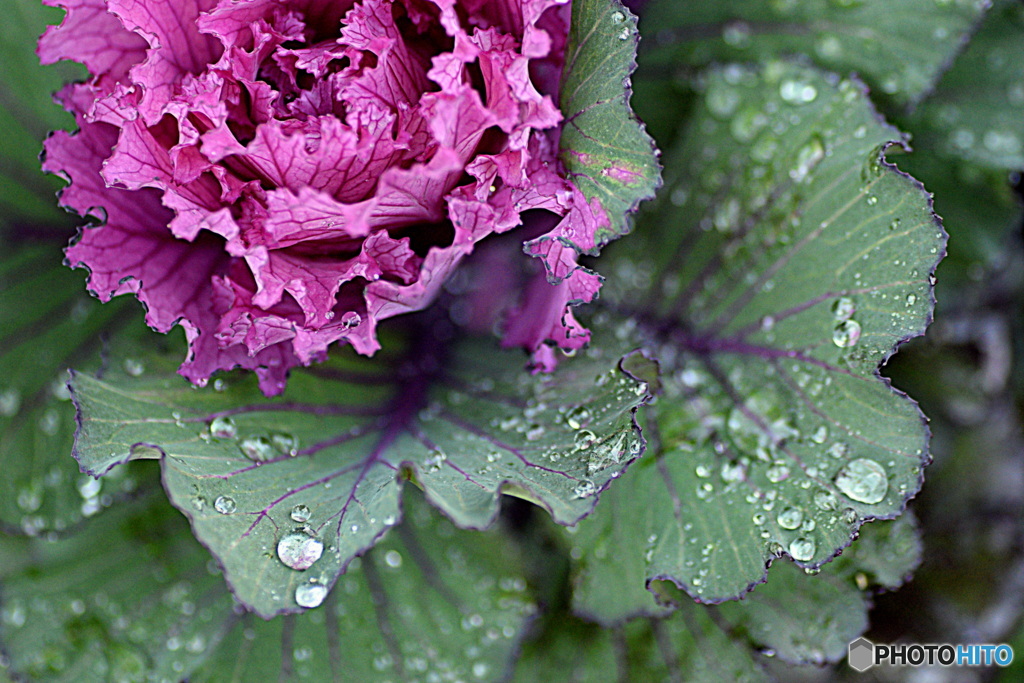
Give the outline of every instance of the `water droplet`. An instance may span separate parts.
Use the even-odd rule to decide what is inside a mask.
[[[886,472],[883,466],[873,460],[865,458],[859,458],[846,464],[838,473],[835,480],[836,485],[842,493],[851,499],[866,504],[877,504],[885,498],[888,488],[888,481]]]
[[[734,196],[726,201],[719,204],[714,213],[712,220],[714,227],[721,232],[728,232],[735,231],[739,226],[739,220],[741,208],[739,202]]]
[[[1022,150],[1022,145],[1020,140],[1013,132],[1005,131],[989,130],[984,135],[982,141],[984,146],[990,151],[997,154],[1015,156],[1019,154]]]
[[[745,478],[746,472],[746,466],[741,462],[731,463],[733,462],[726,462],[722,464],[720,475],[723,481],[728,484],[741,481]]]
[[[837,442],[828,448],[828,454],[835,458],[840,459],[846,457],[850,450],[848,444],[841,442]]]
[[[214,507],[217,512],[223,514],[228,515],[232,514],[236,511],[237,507],[236,501],[230,497],[221,495],[217,497],[214,503]]]
[[[586,498],[596,494],[596,487],[593,481],[587,479],[583,479],[574,487],[574,498]]]
[[[295,532],[281,538],[277,546],[277,554],[282,563],[295,570],[306,570],[322,557],[324,547],[322,542],[304,533]]]
[[[528,441],[535,441],[543,437],[545,433],[545,428],[541,425],[535,425],[530,426],[525,435]]]
[[[853,320],[846,320],[835,327],[833,332],[832,339],[836,346],[843,348],[848,348],[856,345],[861,335],[861,328],[860,324]]]
[[[803,520],[803,515],[802,511],[796,508],[787,508],[778,514],[777,521],[782,528],[791,530],[799,527]]]
[[[269,439],[263,436],[248,437],[239,443],[239,448],[246,457],[256,462],[265,462],[273,459],[279,454]]]
[[[740,94],[735,89],[715,81],[715,83],[709,89],[705,96],[705,98],[708,109],[712,115],[721,120],[726,120],[730,118],[735,111],[741,100]]]
[[[908,294],[906,298],[906,302],[907,306],[913,306],[916,302],[917,298],[915,294],[911,293],[912,294]]]
[[[877,204],[878,200],[877,196],[873,195],[868,195],[866,199],[866,201],[869,206],[873,206]]]
[[[577,432],[574,438],[575,447],[579,450],[587,450],[594,444],[597,439],[596,433],[586,429],[584,429]]]
[[[401,567],[403,559],[400,553],[394,550],[389,550],[385,555],[385,562],[389,567],[396,568]]]
[[[311,518],[311,511],[309,507],[305,505],[300,504],[294,506],[291,511],[290,516],[293,521],[300,523],[305,523]]]
[[[344,329],[351,329],[358,326],[362,323],[362,319],[360,315],[352,310],[342,315],[341,322]]]
[[[842,45],[839,39],[833,35],[825,34],[815,44],[815,49],[820,56],[827,59],[834,59],[840,57],[842,50]]]
[[[237,428],[233,419],[229,417],[216,417],[210,423],[209,427],[211,435],[216,438],[227,439],[234,439],[237,435]]]
[[[805,179],[813,168],[825,157],[825,148],[819,137],[815,136],[797,152],[796,165],[789,172],[789,177],[797,183]]]
[[[837,501],[834,495],[827,491],[819,490],[814,495],[814,502],[821,510],[832,510],[836,509]]]
[[[801,537],[792,541],[789,547],[789,552],[793,559],[799,561],[810,561],[814,556],[816,546],[813,540],[808,539]]]
[[[808,83],[794,79],[787,79],[780,84],[779,93],[781,98],[788,103],[796,105],[802,105],[812,102],[816,98],[818,93],[816,88],[812,85]]]
[[[827,440],[828,436],[828,430],[825,425],[821,425],[813,432],[811,436],[811,440],[815,443],[819,444],[823,444]]]
[[[441,467],[447,459],[447,455],[439,449],[435,449],[428,454],[424,461],[424,467],[426,472],[435,472],[441,469]]]
[[[138,377],[145,373],[145,367],[143,363],[136,359],[128,358],[123,361],[123,368],[127,374],[133,377]]]
[[[751,142],[757,135],[768,124],[768,119],[764,113],[758,108],[749,108],[742,111],[733,117],[730,123],[730,131],[733,136],[738,142],[745,143]],[[681,206],[683,201],[676,205]]]
[[[777,463],[769,467],[765,474],[768,480],[774,483],[778,483],[786,479],[790,473],[789,467],[781,463]]]
[[[856,310],[856,306],[854,301],[847,297],[839,297],[834,303],[832,307],[832,312],[836,321],[841,322],[848,320],[853,316]]]
[[[298,439],[294,436],[290,434],[277,432],[270,435],[270,441],[274,448],[281,454],[295,456],[298,449]]]
[[[15,389],[8,389],[0,394],[0,416],[7,417],[12,417],[19,412],[21,404],[21,399],[20,392]]]
[[[722,37],[727,44],[738,49],[743,49],[750,45],[751,28],[747,23],[740,21],[736,21],[727,25],[723,31]]]
[[[483,662],[478,662],[473,664],[472,669],[473,674],[476,678],[480,679],[484,678],[487,674],[489,670],[489,665]]]
[[[616,11],[611,14],[611,19],[614,24],[621,24],[625,22],[626,18],[625,14],[619,11]]]
[[[579,429],[590,420],[592,416],[589,409],[585,406],[580,406],[570,411],[566,416],[566,422],[571,429]]]
[[[311,583],[298,586],[295,591],[295,600],[298,605],[305,608],[314,608],[322,604],[328,593],[327,587],[319,584]]]
[[[17,505],[24,511],[29,513],[37,511],[41,507],[43,494],[42,488],[38,482],[34,481],[19,491],[17,495]]]

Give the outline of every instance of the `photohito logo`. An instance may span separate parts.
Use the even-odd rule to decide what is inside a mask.
[[[980,667],[997,666],[1004,667],[1012,663],[1014,656],[1013,648],[1005,644],[972,644],[968,645],[938,644],[894,644],[890,645],[876,644],[862,637],[848,644],[848,662],[851,668],[859,672],[863,672],[872,667],[880,664],[888,664],[896,666],[976,666]]]

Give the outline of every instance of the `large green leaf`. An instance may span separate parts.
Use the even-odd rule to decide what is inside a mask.
[[[509,668],[524,626],[534,611],[516,555],[499,535],[461,532],[421,502],[409,499],[407,520],[342,579],[341,590],[320,609],[267,622],[241,612],[202,547],[195,542],[180,516],[159,499],[124,505],[89,524],[81,533],[65,540],[5,539],[0,570],[4,588],[0,638],[14,672],[38,681],[117,681],[180,680],[205,681],[378,680],[389,675],[404,679],[438,674],[464,680],[490,680]]]
[[[117,348],[123,352],[142,335],[149,334],[136,310],[126,310],[123,301],[104,306],[91,299],[84,289],[81,275],[61,266],[62,252],[57,244],[0,243],[5,258],[0,263],[0,458],[5,472],[0,485],[0,519],[7,530],[30,534],[68,528],[136,488],[140,481],[126,470],[103,484],[82,476],[70,455],[75,414],[66,385],[69,365],[90,369],[102,368],[102,352],[114,334]],[[121,355],[135,368],[131,355]]]
[[[652,72],[706,66],[714,62],[756,61],[785,56],[808,57],[823,67],[844,74],[857,73],[883,100],[903,108],[921,99],[929,91],[988,6],[987,0],[902,0],[894,3],[889,0],[722,0],[715,2],[679,2],[675,0],[654,0],[645,8],[643,29],[653,37],[642,61]]]
[[[905,123],[914,133],[914,146],[940,156],[961,158],[988,168],[1011,171],[1024,169],[1024,61],[1020,57],[1024,44],[1024,6],[1012,0],[1002,0],[989,12],[977,33],[941,80],[926,102]]]
[[[627,232],[630,215],[641,201],[652,197],[661,180],[653,142],[630,108],[630,76],[636,66],[635,58],[638,39],[635,17],[617,0],[578,0],[572,3],[572,17],[565,59],[566,65],[560,91],[560,107],[566,120],[560,139],[561,159],[574,182],[589,200],[598,199],[608,218],[609,225],[599,230],[595,238],[599,245]]]
[[[880,122],[859,86],[804,67],[774,61],[761,70],[730,65],[707,73],[702,81],[700,101],[667,165],[671,173],[664,197],[621,251],[605,289],[610,324],[626,325],[660,359],[663,393],[648,413],[649,454],[609,493],[622,504],[602,506],[583,524],[601,527],[581,534],[593,541],[580,557],[587,564],[614,523],[634,530],[624,551],[644,558],[646,578],[669,578],[700,601],[715,602],[739,596],[764,579],[771,559],[787,554],[805,568],[818,568],[848,544],[863,520],[894,518],[919,488],[927,455],[928,430],[916,405],[878,376],[877,369],[898,343],[923,331],[932,310],[931,277],[946,240],[921,185],[886,162],[882,150],[900,135]]]
[[[632,415],[646,397],[645,386],[616,368],[618,355],[584,354],[549,376],[525,373],[519,354],[499,351],[487,342],[466,342],[454,349],[424,327],[404,353],[371,361],[352,359],[294,374],[282,399],[263,400],[252,376],[217,382],[207,390],[195,390],[168,371],[153,371],[139,377],[107,375],[103,381],[77,373],[70,386],[81,415],[75,450],[83,469],[98,476],[126,460],[160,457],[164,482],[173,503],[191,518],[196,536],[216,554],[237,597],[262,615],[302,610],[294,594],[313,575],[329,587],[354,557],[373,545],[400,517],[399,499],[403,480],[413,479],[433,502],[462,527],[485,528],[496,518],[500,492],[514,493],[542,505],[562,524],[572,524],[592,510],[596,497],[642,450],[643,442]]]

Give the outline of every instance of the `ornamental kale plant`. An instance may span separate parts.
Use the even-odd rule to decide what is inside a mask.
[[[70,262],[90,270],[89,287],[103,300],[132,291],[147,307],[147,323],[161,333],[180,323],[190,346],[181,374],[203,386],[214,371],[240,367],[257,370],[265,395],[280,394],[290,368],[326,359],[328,346],[339,340],[368,356],[380,349],[376,331],[379,320],[427,307],[478,241],[522,226],[522,212],[539,209],[564,218],[535,232],[527,251],[543,260],[552,287],[531,287],[506,320],[508,345],[525,344],[547,370],[555,364],[546,340],[565,349],[580,349],[590,338],[566,307],[595,297],[599,278],[576,263],[580,252],[594,253],[611,224],[597,197],[592,203],[557,169],[558,134],[563,117],[553,102],[564,60],[569,4],[552,0],[468,4],[384,1],[222,2],[53,2],[68,15],[40,39],[39,54],[44,64],[68,58],[86,65],[90,78],[65,88],[59,97],[81,129],[72,135],[61,131],[47,141],[44,169],[69,178],[61,204],[83,215],[99,211],[103,224],[85,230],[65,254]],[[640,181],[629,167],[611,166],[601,171],[628,184]]]
[[[947,587],[981,557],[1017,577],[1019,523],[942,555],[934,545],[978,506],[970,496],[950,494],[985,454],[956,448],[967,426],[992,441],[992,479],[968,478],[979,491],[1024,472],[1008,454],[1019,452],[1018,375],[1010,371],[1021,291],[1019,172],[1024,164],[1024,6],[1013,0],[773,0],[684,3],[666,0],[17,0],[1,30],[0,125],[5,131],[0,183],[0,487],[0,664],[12,680],[245,681],[829,680],[855,675],[843,662],[849,641],[1011,642],[1024,614],[1019,585],[979,576],[970,601]],[[1018,523],[1024,503],[1017,490],[999,508]],[[928,629],[907,621],[900,611],[930,616]]]

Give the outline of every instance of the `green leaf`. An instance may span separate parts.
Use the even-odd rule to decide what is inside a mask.
[[[874,585],[889,590],[894,590],[904,584],[921,563],[923,548],[916,519],[912,511],[908,510],[895,520],[873,522],[862,527],[858,540],[829,566],[834,568],[834,573],[851,579],[860,587]]]
[[[702,80],[700,101],[670,158],[671,178],[660,203],[648,213],[634,237],[622,246],[604,291],[610,316],[634,327],[634,338],[659,360],[664,391],[647,413],[651,450],[604,499],[605,504],[581,524],[581,538],[602,539],[614,523],[634,532],[623,551],[642,559],[647,579],[669,578],[701,602],[733,599],[765,579],[767,563],[788,554],[802,567],[816,569],[849,544],[863,520],[895,518],[919,488],[927,455],[928,430],[916,405],[878,376],[877,368],[901,341],[922,333],[932,310],[931,277],[946,240],[921,185],[886,162],[881,152],[899,133],[879,121],[859,86],[804,67],[775,62],[761,70],[732,66],[710,71]],[[596,546],[577,551],[584,563]]]
[[[62,17],[59,9],[41,6],[38,0],[12,0],[4,5],[4,20],[0,24],[0,62],[5,66],[0,73],[0,129],[4,134],[4,152],[0,160],[0,225],[13,219],[62,225],[66,222],[52,197],[62,183],[55,178],[45,176],[40,169],[39,157],[42,139],[53,129],[70,127],[74,120],[53,102],[53,94],[65,83],[85,75],[81,66],[68,64],[41,67],[35,54],[36,40],[49,23],[56,23]]]
[[[784,662],[821,665],[839,661],[847,655],[848,644],[864,632],[868,625],[866,597],[850,582],[845,582],[828,571],[810,577],[790,562],[781,562],[773,566],[767,582],[740,600],[723,604],[717,608],[719,614],[735,627],[743,629],[755,647],[770,650]]]
[[[615,627],[628,617],[645,613],[667,615],[671,606],[687,613],[705,613],[731,640],[712,639],[702,647],[710,659],[717,656],[716,648],[725,650],[720,656],[728,659],[738,644],[749,650],[748,659],[758,661],[758,652],[769,651],[784,662],[797,665],[835,663],[846,656],[848,643],[861,635],[868,625],[869,591],[874,586],[895,589],[920,561],[921,546],[912,514],[907,513],[895,521],[874,522],[862,528],[861,537],[834,562],[809,575],[788,561],[773,564],[766,581],[741,599],[720,605],[696,606],[669,583],[653,580],[649,592],[641,590],[644,581],[635,577],[645,566],[624,532],[608,539],[589,539],[587,530],[597,527],[589,520],[582,521],[579,532],[571,535],[573,557],[579,557],[576,584],[573,595],[573,612],[606,627]],[[629,487],[617,486],[602,499],[601,513],[622,512],[605,508],[611,501],[621,501]],[[609,555],[602,544],[606,542],[617,554]]]
[[[598,230],[595,241],[600,245],[629,231],[628,217],[644,199],[652,198],[661,181],[653,142],[630,108],[630,76],[636,66],[635,58],[638,39],[635,17],[617,0],[578,0],[572,3],[572,16],[565,60],[566,65],[560,89],[561,108],[566,120],[560,137],[561,159],[573,181],[589,200],[598,199],[609,220],[609,226]]]
[[[499,535],[461,532],[413,496],[407,500],[407,520],[341,580],[341,595],[331,597],[323,608],[267,622],[240,612],[205,550],[193,539],[184,521],[158,496],[120,507],[90,523],[81,533],[65,540],[4,539],[0,570],[5,598],[0,620],[0,639],[13,671],[39,681],[182,680],[200,681],[257,680],[377,680],[386,675],[405,677],[434,672],[463,680],[490,679],[507,670],[521,638],[521,632],[534,610],[517,557]]]
[[[526,644],[512,680],[518,683],[555,680],[577,683],[603,682],[611,680],[632,681],[685,681],[689,683],[717,683],[721,681],[752,683],[771,680],[762,667],[763,659],[742,639],[731,633],[704,607],[690,603],[682,606],[666,619],[637,619],[615,629],[601,629],[567,616],[550,620],[551,627]]]
[[[146,500],[120,506],[90,522],[81,532],[61,540],[10,539],[1,566],[4,595],[0,637],[13,671],[37,681],[111,681],[178,680],[201,663],[207,648],[215,645],[235,621],[232,599],[219,576],[207,571],[208,554],[192,539],[182,519],[157,495]]]
[[[442,680],[497,680],[509,668],[518,649],[522,630],[535,610],[517,556],[499,534],[460,531],[415,496],[406,496],[407,519],[367,556],[354,563],[320,610],[266,621],[250,618],[226,638],[213,656],[190,680],[201,681],[294,679],[359,681],[429,679],[435,674]]]
[[[89,369],[101,369],[103,350],[111,334],[117,337],[118,348],[124,353],[139,336],[151,334],[138,319],[137,311],[126,309],[122,300],[103,307],[85,292],[82,276],[61,265],[62,252],[57,245],[0,242],[4,257],[0,265],[0,461],[5,469],[0,485],[0,520],[8,531],[30,534],[66,529],[134,490],[140,480],[127,470],[101,485],[82,475],[70,455],[76,415],[66,386],[70,364]]]
[[[251,375],[197,391],[168,371],[99,379],[76,373],[71,388],[81,416],[75,451],[83,469],[98,476],[127,460],[161,457],[165,485],[175,506],[191,518],[195,535],[218,557],[237,597],[262,615],[302,610],[294,595],[306,575],[292,568],[309,565],[329,586],[355,556],[372,546],[400,518],[399,499],[403,481],[410,478],[460,527],[487,528],[497,515],[500,492],[518,495],[547,508],[558,523],[573,524],[592,510],[597,495],[641,452],[644,444],[632,415],[646,397],[644,386],[616,368],[619,355],[599,355],[602,344],[550,375],[528,375],[515,352],[500,352],[487,342],[467,342],[452,350],[424,329],[402,356],[369,361],[352,359],[294,374],[282,399],[263,400]]]
[[[687,4],[676,0],[655,0],[644,9],[643,28],[653,38],[641,61],[651,74],[681,67],[701,68],[716,62],[756,61],[787,56],[809,58],[822,67],[844,74],[857,73],[884,102],[903,108],[920,100],[934,85],[942,71],[972,30],[987,6],[986,0],[961,0],[946,2],[931,0],[779,0],[756,2],[737,0]]]
[[[942,78],[935,90],[905,125],[914,132],[914,147],[942,156],[965,159],[986,168],[1011,171],[1024,169],[1024,61],[1020,57],[1024,36],[1024,9],[1019,2],[1001,0],[990,10],[977,33]]]

